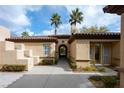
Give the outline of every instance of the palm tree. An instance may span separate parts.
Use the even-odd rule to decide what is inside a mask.
[[[76,32],[77,28],[76,30],[76,24],[79,23],[80,25],[83,20],[83,14],[80,10],[79,12],[79,8],[74,9],[76,10],[72,10],[72,13],[70,15],[70,20],[69,21],[71,25],[72,30],[71,28],[72,34],[75,32]]]
[[[61,21],[61,15],[60,17],[58,13],[54,13],[51,17],[50,21],[51,19],[51,25],[54,25],[55,27],[55,34],[56,36],[57,29],[62,22]]]
[[[22,32],[21,36],[24,37],[29,37],[29,33],[25,31],[26,32]]]

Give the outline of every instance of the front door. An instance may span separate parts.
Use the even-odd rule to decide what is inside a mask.
[[[95,47],[95,58],[96,64],[100,64],[101,62],[100,58],[101,60],[101,48],[100,44],[96,44]]]

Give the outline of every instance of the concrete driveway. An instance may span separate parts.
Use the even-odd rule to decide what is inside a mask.
[[[93,85],[88,79],[91,75],[100,74],[98,73],[76,73],[72,72],[68,65],[67,60],[63,59],[61,59],[57,65],[53,66],[35,66],[32,70],[27,73],[22,77],[13,83],[8,86],[10,88],[91,88],[95,87]]]
[[[88,75],[83,75],[76,73],[72,72],[68,65],[67,60],[63,59],[59,60],[58,64],[54,66],[35,66],[32,70],[28,72],[22,77],[13,83],[8,86],[8,88],[73,88],[90,87],[94,87],[91,82],[90,83],[88,79],[86,79],[90,76]]]

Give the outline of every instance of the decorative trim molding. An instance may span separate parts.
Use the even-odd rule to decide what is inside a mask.
[[[87,62],[91,60],[89,60],[76,60],[76,62]]]
[[[38,57],[41,58],[56,58],[54,57]]]

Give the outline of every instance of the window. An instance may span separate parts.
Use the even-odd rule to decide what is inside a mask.
[[[90,59],[93,60],[94,60],[94,46],[92,44],[90,47]]]
[[[50,53],[50,44],[45,44],[43,45],[44,49],[44,55],[48,57]]]

